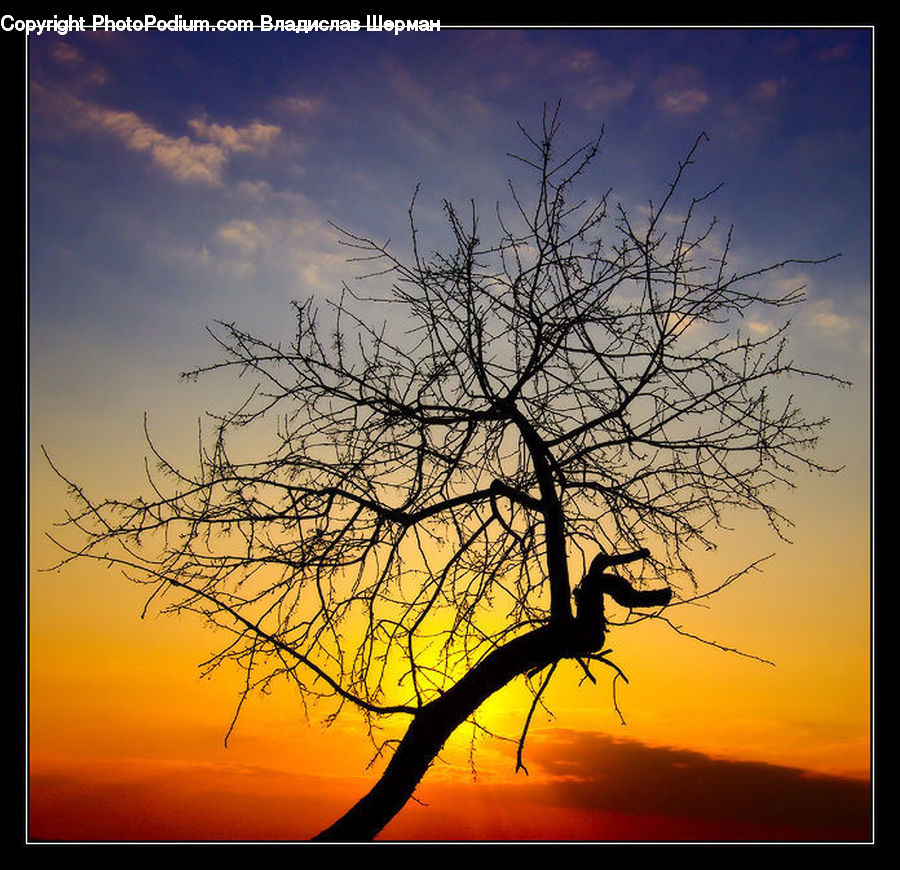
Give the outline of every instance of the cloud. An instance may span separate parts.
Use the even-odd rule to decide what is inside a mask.
[[[824,48],[819,52],[818,56],[821,61],[830,62],[840,60],[845,57],[850,53],[850,46],[846,43],[838,43],[834,45]]]
[[[760,81],[750,89],[748,96],[749,100],[754,103],[767,103],[776,99],[783,91],[785,86],[785,82],[782,78],[778,80],[770,80]]]
[[[621,77],[615,80],[610,80],[598,75],[590,79],[578,87],[576,94],[576,100],[584,109],[594,109],[600,107],[607,107],[612,104],[625,101],[631,96],[635,89],[634,82]]]
[[[77,47],[67,42],[60,42],[53,45],[50,50],[50,54],[54,61],[63,65],[70,66],[80,66],[83,62],[83,56]]]
[[[133,112],[112,110],[86,103],[81,107],[83,112],[81,124],[109,134],[118,140],[130,150],[148,153],[157,165],[179,181],[212,185],[219,185],[226,158],[221,149],[213,145],[195,143],[186,136],[173,137],[161,132]]]
[[[746,91],[742,98],[730,99],[723,103],[720,111],[729,124],[725,128],[731,137],[742,139],[749,137],[757,138],[763,135],[777,119],[780,101],[787,87],[787,82],[784,78],[763,80],[756,83]]]
[[[335,232],[322,220],[315,217],[315,205],[303,197],[289,198],[275,195],[271,201],[272,207],[281,206],[289,213],[280,215],[273,212],[254,220],[234,218],[219,225],[210,241],[213,261],[223,285],[234,280],[246,285],[248,281],[254,285],[280,289],[274,292],[283,292],[285,300],[295,297],[298,292],[304,294],[312,292],[328,294],[341,286],[347,270],[347,256],[336,244]]]
[[[272,191],[272,186],[267,181],[263,180],[251,181],[245,180],[238,183],[237,187],[239,191],[254,200],[264,200]]]
[[[229,245],[236,247],[245,253],[256,252],[265,243],[266,235],[260,228],[251,221],[243,220],[233,220],[219,228],[217,235],[219,239]]]
[[[281,127],[256,121],[242,128],[208,122],[205,118],[188,120],[188,125],[198,138],[215,143],[225,151],[240,152],[263,153],[281,132]]]
[[[584,110],[593,110],[624,101],[631,97],[635,89],[635,82],[625,73],[612,67],[608,60],[589,50],[565,51],[554,57],[554,72],[567,80],[567,87],[570,91],[575,102]]]
[[[109,137],[119,142],[128,150],[149,155],[154,164],[179,182],[220,187],[229,156],[234,153],[263,153],[282,131],[280,127],[256,121],[242,128],[209,122],[203,118],[191,119],[188,124],[196,138],[187,135],[175,136],[165,133],[133,111],[113,109],[80,97],[63,88],[51,88],[35,81],[31,88],[33,110],[40,115],[48,116],[66,128]],[[63,56],[76,63],[80,63],[77,53],[63,51]]]
[[[595,52],[588,50],[576,50],[568,52],[559,59],[559,67],[569,72],[580,73],[592,72],[596,63],[597,56]]]
[[[272,102],[273,107],[279,110],[290,114],[299,115],[309,115],[317,113],[321,107],[319,101],[314,99],[297,95],[277,97]]]
[[[845,333],[856,324],[852,318],[836,313],[833,309],[833,303],[829,300],[820,300],[810,304],[809,319],[812,324],[823,331],[832,334]]]
[[[660,108],[667,113],[680,114],[688,114],[697,112],[703,109],[709,101],[709,96],[705,91],[697,88],[682,89],[670,91],[660,96],[659,103]]]
[[[108,79],[108,74],[105,68],[96,63],[86,61],[80,50],[70,42],[60,41],[52,44],[49,50],[49,55],[53,62],[64,70],[68,89],[86,90],[105,83]]]
[[[479,94],[460,88],[444,90],[427,81],[393,57],[383,57],[381,70],[386,86],[390,88],[397,101],[397,106],[402,108],[396,122],[406,130],[411,141],[416,141],[429,152],[438,152],[446,135],[458,129],[459,124],[476,125],[490,118],[490,108]]]
[[[747,325],[750,331],[758,335],[765,335],[771,332],[773,328],[771,324],[760,321],[749,321]]]
[[[706,819],[772,826],[789,826],[832,831],[836,837],[866,838],[870,817],[870,786],[865,781],[831,776],[813,775],[800,769],[757,762],[718,759],[690,750],[645,745],[636,741],[617,740],[608,735],[551,728],[533,736],[528,748],[528,758],[552,777],[548,796],[553,802],[576,808]]]
[[[35,82],[32,86],[32,108],[40,114],[48,115],[70,129],[112,137],[130,151],[148,154],[156,165],[178,181],[215,186],[221,184],[223,170],[228,158],[220,146],[210,143],[198,143],[186,136],[175,137],[164,133],[132,111],[115,110],[78,97],[65,91],[53,91]]]
[[[686,115],[696,113],[706,108],[710,102],[710,96],[703,72],[697,68],[689,66],[673,66],[667,68],[659,75],[654,78],[652,85],[657,97],[657,106],[663,113],[671,115]]]

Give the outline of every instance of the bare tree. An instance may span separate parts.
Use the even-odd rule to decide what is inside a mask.
[[[80,537],[65,559],[88,557],[119,566],[169,613],[194,612],[223,630],[227,641],[209,663],[237,662],[247,675],[242,696],[286,677],[305,701],[332,699],[331,717],[350,704],[374,723],[393,716],[409,724],[373,790],[318,839],[359,840],[373,838],[404,805],[454,729],[474,716],[486,698],[520,676],[529,681],[536,705],[561,660],[575,659],[590,680],[598,663],[623,674],[607,656],[604,595],[626,608],[624,622],[654,616],[670,622],[662,608],[702,595],[689,566],[692,547],[709,548],[730,509],[760,510],[779,535],[787,523],[769,494],[815,464],[809,453],[825,420],[807,420],[782,386],[790,375],[829,377],[800,369],[786,357],[786,326],[762,336],[741,328],[745,311],[800,303],[803,288],[785,294],[766,291],[769,275],[797,259],[737,273],[729,266],[731,231],[720,234],[714,220],[695,225],[709,192],[674,205],[703,136],[690,149],[661,200],[636,219],[605,195],[579,199],[573,190],[598,153],[599,140],[558,155],[559,113],[546,110],[539,136],[525,135],[527,152],[516,158],[536,180],[529,198],[510,185],[510,208],[497,211],[496,241],[483,243],[474,202],[464,213],[443,202],[452,242],[447,251],[425,255],[410,205],[411,251],[400,257],[387,245],[342,230],[342,239],[379,291],[365,297],[345,287],[340,301],[321,311],[310,301],[295,304],[296,335],[289,347],[259,339],[226,322],[211,330],[225,358],[190,375],[226,368],[250,377],[254,389],[234,412],[216,418],[195,472],[178,469],[155,450],[149,498],[94,500],[67,479],[79,507],[68,516]],[[231,446],[239,429],[276,422],[274,447],[261,459],[239,460]],[[518,770],[534,705],[524,714],[516,761]],[[385,327],[372,326],[376,303],[391,306]],[[573,568],[582,576],[573,608]]]

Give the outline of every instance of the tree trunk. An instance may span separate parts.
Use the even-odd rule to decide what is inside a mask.
[[[548,625],[516,638],[491,652],[444,694],[424,706],[415,716],[383,774],[372,790],[340,819],[312,839],[320,841],[363,841],[373,839],[407,802],[430,765],[454,730],[475,712],[486,699],[519,675],[547,666],[563,657],[587,654],[602,647],[603,633],[583,631],[578,620],[570,620],[563,626]]]

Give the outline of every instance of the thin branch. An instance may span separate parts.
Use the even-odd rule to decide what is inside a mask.
[[[554,673],[558,663],[554,661],[534,697],[525,721],[522,732],[517,745],[516,765],[515,772],[517,773],[521,768],[528,776],[528,771],[522,760],[522,755],[527,734],[533,715],[542,695]]]

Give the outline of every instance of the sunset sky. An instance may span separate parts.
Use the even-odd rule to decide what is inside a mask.
[[[333,298],[354,275],[329,221],[370,237],[404,241],[413,190],[425,232],[439,237],[441,200],[478,201],[487,215],[508,198],[507,180],[519,171],[507,155],[521,145],[517,122],[534,127],[545,102],[563,101],[563,139],[574,146],[605,132],[598,162],[588,181],[635,212],[663,197],[679,161],[703,130],[709,137],[685,183],[699,193],[723,182],[710,208],[734,233],[735,258],[743,265],[842,255],[822,266],[793,266],[771,278],[777,289],[805,284],[809,300],[792,313],[792,355],[803,367],[836,373],[853,387],[801,380],[791,386],[809,415],[831,417],[817,456],[840,474],[803,476],[775,501],[796,523],[786,545],[757,516],[734,514],[715,551],[696,555],[700,585],[713,586],[761,556],[772,559],[702,607],[678,609],[684,630],[751,655],[728,653],[644,622],[608,637],[630,683],[617,685],[618,717],[609,681],[580,686],[576,665],[553,684],[531,727],[525,754],[529,775],[515,774],[515,743],[478,734],[470,764],[471,730],[463,729],[382,838],[405,840],[867,840],[870,835],[870,465],[872,32],[868,29],[479,29],[421,33],[91,33],[29,39],[29,667],[29,836],[34,840],[303,840],[318,832],[366,792],[381,768],[353,712],[328,728],[288,692],[250,698],[226,749],[223,743],[242,686],[237,671],[201,680],[198,666],[216,646],[209,629],[188,619],[140,618],[145,591],[93,563],[47,571],[60,556],[46,536],[70,503],[42,453],[93,496],[138,494],[144,485],[144,412],[156,445],[186,467],[195,461],[198,417],[235,401],[233,383],[223,377],[186,383],[179,373],[217,358],[205,325],[220,319],[278,338],[290,322],[293,298]],[[514,685],[487,703],[485,722],[498,735],[517,741],[531,697]]]

